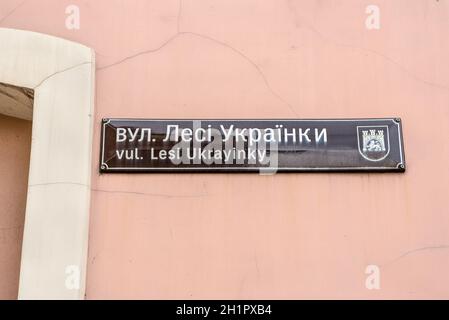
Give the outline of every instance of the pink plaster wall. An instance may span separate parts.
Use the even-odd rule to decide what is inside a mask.
[[[97,51],[97,79],[91,215],[87,288],[87,298],[237,298],[449,298],[449,143],[449,0],[298,1],[261,0],[159,0],[89,0],[1,0],[0,5],[0,26],[38,31],[84,43]],[[311,118],[384,117],[399,116],[403,118],[408,168],[407,174],[294,174],[263,177],[255,175],[98,175],[98,161],[101,117],[181,118]],[[81,14],[81,30],[68,30],[65,26],[65,7],[70,4],[79,5]],[[366,7],[372,4],[380,6],[381,30],[369,30],[365,27]],[[367,290],[365,268],[372,264],[380,266],[381,290]]]
[[[22,241],[27,192],[31,136],[31,122],[8,117],[0,115],[0,300],[17,298],[19,281]]]

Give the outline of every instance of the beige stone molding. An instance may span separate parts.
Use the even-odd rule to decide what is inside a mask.
[[[19,299],[84,299],[87,253],[89,216],[94,97],[95,71],[95,55],[93,50],[82,45],[54,37],[32,32],[0,28],[0,113],[33,121],[33,126],[29,181],[23,243],[19,291]],[[33,108],[30,110],[28,102],[34,94]]]

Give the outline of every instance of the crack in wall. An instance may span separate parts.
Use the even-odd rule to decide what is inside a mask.
[[[29,0],[25,0],[23,1],[18,5],[11,10],[4,16],[0,19],[0,24],[2,23],[8,18],[12,15],[21,7]]]
[[[121,64],[125,62],[144,55],[153,53],[158,51],[162,49],[173,41],[177,38],[179,37],[180,33],[178,33],[173,36],[164,42],[159,46],[158,47],[142,51],[132,55],[123,58],[117,61],[105,66],[97,67],[97,71],[102,71],[116,66]]]
[[[408,76],[418,81],[430,86],[441,89],[445,90],[449,90],[449,86],[439,83],[429,81],[415,74],[409,70],[403,65],[384,54],[375,50],[370,49],[349,44],[341,43],[325,35],[314,27],[302,24],[300,28],[308,30],[315,34],[324,42],[330,43],[337,47],[347,48],[357,50],[373,55],[377,56],[383,59],[392,64]]]
[[[123,58],[120,60],[111,64],[96,68],[99,72],[113,67],[138,57],[148,54],[154,53],[162,49],[178,38],[185,35],[194,36],[206,40],[213,42],[219,45],[227,48],[235,53],[241,57],[253,66],[262,79],[265,85],[270,92],[274,96],[280,101],[287,106],[294,115],[298,117],[298,115],[292,105],[290,104],[274,90],[262,70],[255,62],[242,52],[230,45],[226,43],[202,34],[191,32],[179,32],[170,38],[157,48],[147,50],[139,52],[130,56]]]
[[[440,245],[438,246],[432,246],[422,247],[410,250],[405,252],[396,258],[384,264],[383,266],[387,266],[395,263],[402,259],[407,257],[416,253],[428,251],[441,250],[449,249],[449,245]]]
[[[84,62],[79,64],[78,64],[64,69],[51,74],[43,79],[40,83],[33,88],[33,90],[35,90],[48,80],[57,75],[77,68],[84,65],[92,64],[94,62]]]
[[[179,0],[179,6],[177,20],[177,33],[159,46],[153,49],[145,50],[124,58],[118,61],[108,65],[96,68],[99,71],[104,70],[113,67],[130,60],[146,54],[154,53],[162,49],[168,45],[179,37],[185,35],[189,35],[198,37],[215,43],[221,46],[228,48],[241,57],[253,66],[256,70],[263,80],[265,85],[272,95],[276,97],[280,101],[287,106],[294,115],[298,117],[298,115],[295,110],[293,106],[289,103],[279,94],[273,89],[268,80],[266,76],[258,64],[257,64],[250,58],[241,51],[230,45],[224,42],[205,35],[193,32],[181,31],[181,24],[183,8],[183,0]]]
[[[34,187],[48,186],[55,185],[69,185],[80,186],[88,188],[90,188],[90,186],[86,184],[74,182],[47,182],[49,183],[45,183],[31,184],[28,186],[29,188]]]
[[[442,89],[449,90],[449,86],[440,83],[429,81],[413,73],[404,66],[403,65],[384,54],[375,50],[356,46],[348,44],[340,43],[324,35],[314,27],[302,25],[302,28],[308,29],[316,34],[324,41],[329,42],[336,46],[349,48],[358,50],[378,56],[393,64],[409,76],[416,80],[433,87]],[[149,53],[162,49],[167,44],[176,38],[180,34],[184,34],[181,30],[180,25],[182,19],[183,5],[183,0],[179,0],[179,8],[177,20],[177,34],[166,42],[161,47],[151,50],[151,49],[123,59],[113,64],[98,68],[99,71],[116,65],[138,56],[142,54]],[[24,0],[4,16],[0,20],[0,24],[5,20],[12,15],[29,0]],[[297,115],[292,106],[283,98],[270,87],[269,90],[279,99],[284,103],[288,105],[292,112]],[[218,40],[208,37],[208,36],[192,32],[192,33],[217,42],[218,43],[223,43]],[[228,45],[226,45],[241,54],[243,53],[238,50]],[[250,58],[244,55],[246,59],[251,61],[252,64],[255,64]],[[265,82],[267,83],[268,81],[264,74],[262,73]],[[258,68],[258,72],[261,73],[260,67],[256,65]],[[289,11],[293,11],[290,7]]]
[[[132,195],[145,196],[154,197],[158,197],[170,199],[177,198],[201,198],[206,197],[209,195],[207,193],[203,194],[191,195],[179,195],[151,193],[129,191],[111,190],[97,189],[92,189],[90,190],[94,192],[105,193],[113,194]]]
[[[92,188],[86,184],[74,182],[50,182],[46,183],[32,184],[27,187],[29,188],[36,187],[40,187],[60,185],[70,185],[79,186],[87,188],[92,192],[104,193],[117,194],[122,194],[126,195],[126,194],[142,196],[154,197],[169,198],[169,199],[176,198],[197,198],[206,197],[210,194],[206,193],[202,194],[178,195],[165,193],[148,193],[135,191],[117,190],[109,190],[96,188]]]

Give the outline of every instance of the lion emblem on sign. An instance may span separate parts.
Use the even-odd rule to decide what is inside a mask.
[[[390,150],[389,141],[389,132],[387,126],[365,126],[361,127],[358,127],[358,135],[359,151],[362,156],[367,160],[372,161],[380,161],[384,159],[388,156]]]

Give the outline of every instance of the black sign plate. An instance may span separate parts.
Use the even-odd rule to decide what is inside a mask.
[[[386,119],[275,120],[151,120],[129,119],[104,119],[102,123],[101,160],[100,171],[104,173],[121,172],[152,172],[156,173],[169,172],[177,173],[186,172],[260,172],[265,173],[288,172],[331,172],[335,171],[342,172],[358,171],[371,172],[405,172],[401,119]]]

